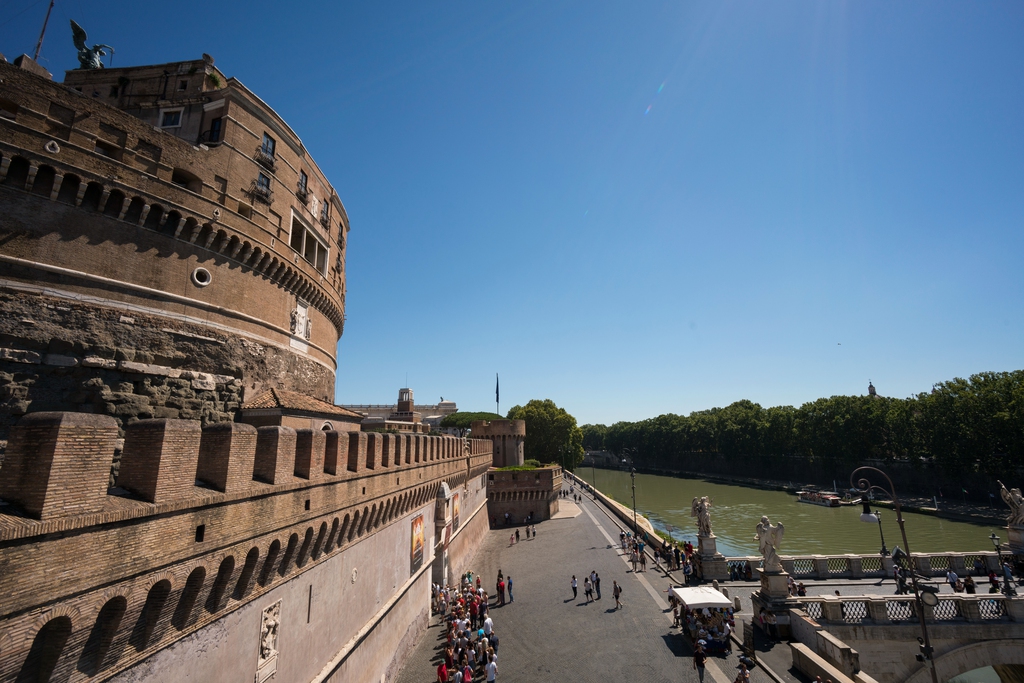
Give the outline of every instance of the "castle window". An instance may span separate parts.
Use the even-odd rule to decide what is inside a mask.
[[[193,192],[200,193],[202,190],[202,181],[199,177],[192,173],[183,169],[175,168],[172,172],[171,183],[187,189]]]
[[[219,142],[222,134],[223,119],[222,117],[218,117],[211,120],[209,133],[207,141],[211,143]]]
[[[321,208],[320,217],[320,222],[325,228],[329,228],[330,221],[329,210],[329,203],[326,201],[324,201]]]
[[[95,144],[95,152],[104,156],[115,159],[120,159],[121,153],[120,147],[104,141],[97,140]]]
[[[0,98],[0,118],[4,118],[12,120],[15,120],[19,107],[19,105],[12,101]]]
[[[181,126],[181,121],[183,108],[176,108],[178,109],[166,110],[161,110],[160,124],[161,128],[177,128]]]
[[[268,156],[272,158],[275,156],[276,142],[273,138],[264,133],[261,147],[261,151]]]
[[[118,96],[118,92],[119,90],[118,86],[114,85],[115,86],[111,86],[109,92],[108,96],[112,98]]]
[[[290,246],[321,273],[325,273],[328,254],[328,247],[307,227],[293,214],[291,233],[289,242]]]
[[[178,86],[178,90],[181,91],[186,91],[188,87],[188,81],[186,80],[180,80]]]

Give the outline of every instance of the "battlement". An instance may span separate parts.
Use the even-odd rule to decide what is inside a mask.
[[[60,520],[61,530],[152,514],[234,498],[267,494],[267,486],[282,492],[329,481],[340,481],[467,458],[470,472],[482,473],[490,463],[491,443],[486,440],[412,434],[353,433],[271,426],[257,428],[243,423],[217,423],[201,429],[197,421],[168,419],[141,420],[127,426],[116,489],[108,489],[108,478],[118,432],[117,422],[112,417],[79,413],[45,412],[28,414],[12,429],[0,480],[0,499],[18,509],[0,516],[0,541],[55,530],[51,520]]]
[[[474,421],[471,425],[471,432],[474,438],[486,438],[498,436],[511,436],[526,437],[526,425],[525,420],[498,420],[484,421]]]

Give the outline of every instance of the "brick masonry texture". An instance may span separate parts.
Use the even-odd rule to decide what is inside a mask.
[[[134,419],[183,418],[208,423],[231,420],[244,400],[273,385],[329,400],[333,394],[337,342],[344,326],[345,254],[348,217],[336,193],[288,125],[252,93],[204,59],[177,64],[68,74],[70,87],[0,62],[0,95],[6,114],[0,118],[0,309],[0,441],[5,441],[12,422],[27,412],[69,410],[113,415],[121,426]],[[189,84],[168,97],[184,108],[182,129],[159,130],[160,86],[169,67]],[[329,259],[306,261],[311,252],[293,247],[299,225],[329,253]],[[266,202],[254,201],[250,186],[259,173],[270,176],[274,191]],[[278,141],[277,155],[268,166],[256,150],[264,133]],[[222,124],[222,137],[196,144],[215,119]],[[131,114],[118,108],[130,106],[121,84],[131,82]],[[204,283],[194,280],[201,267],[210,277]]]
[[[119,487],[102,494],[98,512],[34,520],[12,505],[0,508],[1,594],[5,595],[0,614],[0,681],[15,681],[47,624],[66,617],[72,627],[55,665],[58,681],[87,678],[75,665],[101,654],[98,681],[127,668],[324,561],[333,552],[373,536],[412,511],[432,503],[441,482],[459,491],[473,481],[483,501],[483,476],[492,460],[488,441],[414,435],[384,435],[402,456],[367,468],[367,435],[338,433],[339,447],[347,451],[349,438],[356,444],[355,466],[330,475],[313,466],[308,480],[289,476],[287,483],[272,485],[257,481],[250,470],[248,486],[232,494],[215,491],[196,481],[200,456],[232,459],[233,451],[252,452],[252,432],[243,426],[228,440],[226,427],[212,424],[204,433],[192,421],[152,420],[130,426],[124,445],[124,473],[144,495],[129,494]],[[49,478],[38,471],[24,499],[35,497],[44,481],[45,499],[57,491],[66,510],[95,509],[96,489],[109,465],[116,428],[109,416],[30,415],[14,429],[7,467],[17,472],[39,465],[41,454],[52,452]],[[94,462],[88,488],[67,487],[67,475],[53,476],[85,455],[93,459],[103,450],[107,461]],[[287,428],[260,428],[260,435],[269,434],[294,459],[295,431]],[[39,557],[74,558],[73,562],[39,563]],[[105,644],[89,637],[95,631],[109,634]],[[217,454],[215,443],[228,450]]]

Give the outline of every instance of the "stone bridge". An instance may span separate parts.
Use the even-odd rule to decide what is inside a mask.
[[[802,599],[803,608],[790,612],[793,638],[832,662],[845,659],[822,651],[822,646],[841,649],[847,647],[858,655],[846,661],[858,661],[864,672],[881,683],[930,683],[931,677],[927,667],[916,660],[921,632],[912,596],[816,596]],[[1011,598],[998,594],[940,594],[936,607],[925,606],[925,615],[939,681],[945,681],[978,668],[1005,665],[1024,665],[1024,598]],[[818,632],[823,630],[832,635],[831,639],[819,637]],[[856,671],[844,671],[852,680]]]

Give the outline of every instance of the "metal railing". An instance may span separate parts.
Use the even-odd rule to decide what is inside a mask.
[[[274,156],[264,151],[261,146],[258,146],[254,152],[253,159],[258,163],[272,172],[275,172],[276,160]]]
[[[257,180],[253,180],[247,192],[254,201],[259,201],[270,206],[273,200],[273,192],[267,187],[260,185]]]

